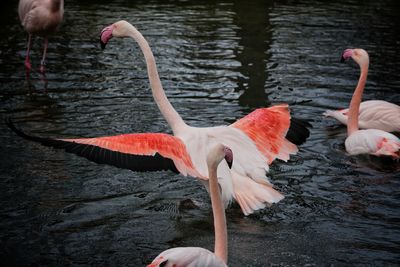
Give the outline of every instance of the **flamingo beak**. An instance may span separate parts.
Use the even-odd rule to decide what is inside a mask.
[[[233,164],[233,161],[227,161],[227,162],[229,169],[231,169]]]
[[[112,25],[107,27],[106,27],[101,31],[100,36],[100,44],[102,49],[104,49],[109,40],[113,37],[113,32],[114,26]]]
[[[101,49],[104,50],[106,45],[106,43],[104,43],[101,41],[100,40]]]
[[[353,49],[346,49],[343,53],[341,57],[340,63],[341,61],[341,63],[345,62],[348,58],[352,57],[353,53]]]

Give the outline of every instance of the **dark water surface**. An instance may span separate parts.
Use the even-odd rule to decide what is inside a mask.
[[[236,204],[227,211],[229,238],[229,266],[398,266],[400,259],[400,164],[371,157],[349,157],[344,151],[345,128],[322,116],[323,110],[348,106],[359,75],[358,67],[355,63],[339,64],[339,57],[344,48],[361,47],[370,52],[371,66],[364,99],[382,99],[400,104],[400,9],[398,1],[331,1],[336,3],[312,1],[94,1],[69,0],[65,5],[65,21],[58,34],[50,40],[47,65],[48,91],[43,93],[43,85],[37,72],[31,74],[36,92],[30,95],[25,81],[24,62],[26,35],[19,23],[16,10],[17,1],[2,2],[0,23],[0,120],[10,116],[22,128],[37,135],[57,137],[87,137],[119,134],[131,132],[170,132],[151,96],[143,57],[133,40],[112,40],[106,50],[101,51],[98,42],[99,31],[105,26],[120,19],[128,20],[138,28],[148,40],[155,54],[164,87],[172,104],[190,125],[201,126],[228,124],[258,107],[285,102],[291,103],[294,116],[313,120],[312,135],[296,156],[286,163],[277,161],[271,166],[271,180],[286,197],[283,201],[245,218]],[[143,266],[163,250],[177,246],[198,246],[213,249],[213,224],[208,195],[197,180],[168,172],[138,173],[93,163],[85,159],[21,139],[0,123],[0,253],[2,266]],[[43,40],[36,38],[31,57],[34,68],[39,68]]]

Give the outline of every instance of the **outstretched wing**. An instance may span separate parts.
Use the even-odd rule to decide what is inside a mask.
[[[28,135],[15,127],[10,119],[6,123],[12,130],[20,136],[29,140],[35,141],[47,146],[65,149],[65,151],[79,155],[97,163],[113,165],[114,166],[140,172],[149,171],[171,170],[175,172],[179,172],[184,175],[188,175],[201,178],[201,176],[194,167],[185,145],[180,139],[171,135],[160,133],[149,133],[127,134],[112,136],[93,138],[61,139],[56,139],[46,138]]]
[[[285,138],[290,126],[290,114],[287,103],[270,107],[257,109],[241,119],[230,125],[239,129],[245,133],[256,145],[259,150],[268,160],[268,165],[276,158],[286,161],[289,159],[290,154],[294,154],[298,151],[297,146],[290,142]]]

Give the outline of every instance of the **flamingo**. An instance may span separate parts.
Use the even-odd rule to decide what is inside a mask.
[[[25,65],[27,76],[28,77],[31,70],[31,63],[29,57],[31,46],[31,39],[33,34],[35,34],[44,37],[44,45],[43,56],[41,61],[40,70],[42,74],[45,72],[45,62],[48,45],[48,36],[55,33],[58,29],[63,19],[64,9],[64,0],[20,0],[18,8],[19,17],[22,25],[28,33],[27,52],[26,51]]]
[[[380,100],[369,100],[361,102],[360,106],[359,115],[359,127],[363,129],[379,129],[388,132],[400,132],[400,106],[386,101]],[[328,110],[323,113],[326,117],[330,117],[334,118],[343,124],[347,126],[348,118],[348,114],[349,110],[347,107],[346,109],[336,110]]]
[[[206,266],[220,267],[227,266],[227,256],[228,252],[227,243],[227,234],[226,219],[223,205],[219,189],[218,182],[217,171],[218,165],[227,165],[228,167],[232,166],[233,156],[231,149],[221,144],[218,144],[209,150],[207,157],[210,196],[211,200],[214,219],[215,245],[214,253],[206,249],[198,247],[180,247],[169,249],[163,252],[156,257],[151,264],[147,265],[147,267],[156,267],[160,266],[167,267]],[[224,158],[226,162],[221,162]]]
[[[371,129],[359,130],[358,125],[360,105],[368,73],[369,61],[368,53],[362,49],[346,49],[342,55],[342,61],[344,61],[351,57],[360,67],[361,72],[359,80],[349,106],[347,129],[348,136],[345,141],[345,146],[346,150],[350,155],[369,154],[379,156],[388,156],[396,159],[400,158],[400,139],[394,135],[385,131],[378,129]]]
[[[19,130],[9,121],[8,126],[21,136],[54,147],[63,148],[68,152],[74,153],[99,163],[105,163],[135,171],[148,171],[171,170],[186,176],[197,177],[208,189],[208,181],[206,157],[211,148],[217,143],[221,143],[231,148],[236,155],[235,162],[231,170],[222,166],[218,170],[219,183],[222,190],[222,198],[226,208],[235,198],[245,215],[249,215],[255,211],[263,208],[269,203],[275,203],[283,199],[283,195],[274,189],[265,174],[274,159],[288,160],[290,155],[298,152],[297,146],[285,138],[288,132],[291,121],[288,105],[282,104],[267,108],[258,109],[228,126],[220,126],[200,128],[187,125],[169,102],[162,87],[154,57],[150,47],[145,39],[137,29],[126,21],[119,21],[103,29],[100,36],[102,49],[112,37],[131,37],[138,43],[146,59],[147,69],[153,96],[162,114],[172,129],[173,135],[161,133],[135,133],[93,138],[53,139],[31,136],[26,134]],[[309,131],[302,123],[294,123],[294,127],[297,133],[290,132],[292,136],[296,137],[296,143],[302,143],[309,135]]]
[[[386,101],[380,100],[370,100],[361,102],[359,110],[358,124],[361,129],[379,129],[383,131],[390,132],[400,132],[400,106]],[[346,109],[336,110],[328,110],[323,113],[326,117],[331,117],[337,120],[343,124],[347,126],[349,109],[347,107]],[[346,60],[342,57],[342,63]]]

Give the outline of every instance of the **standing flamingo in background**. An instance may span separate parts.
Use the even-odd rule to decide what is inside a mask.
[[[348,114],[348,122],[347,126],[348,136],[345,141],[346,151],[351,155],[366,154],[370,154],[378,156],[389,156],[396,159],[400,158],[400,139],[394,135],[379,129],[373,129],[359,130],[358,125],[359,113],[360,105],[368,73],[369,61],[368,53],[362,49],[346,49],[342,55],[342,61],[343,61],[351,57],[360,67],[361,72],[359,80],[356,88],[350,103]]]
[[[64,0],[20,0],[18,10],[20,20],[23,27],[28,33],[28,39],[25,63],[27,78],[29,82],[29,74],[31,70],[31,63],[29,57],[32,35],[35,34],[44,37],[44,47],[42,61],[41,59],[40,71],[43,75],[45,72],[45,62],[48,44],[48,36],[55,33],[59,27],[63,19],[64,9]]]
[[[206,157],[211,148],[216,144],[220,143],[230,147],[235,155],[235,162],[231,170],[222,166],[218,170],[218,175],[225,207],[234,199],[239,203],[244,214],[248,215],[254,211],[265,207],[266,203],[275,203],[283,199],[283,195],[274,189],[265,174],[269,169],[269,164],[276,158],[287,161],[290,155],[298,151],[297,146],[286,139],[291,121],[287,103],[273,107],[258,109],[229,126],[222,126],[203,128],[191,127],[186,124],[168,101],[161,84],[153,54],[147,42],[138,30],[126,21],[119,21],[103,29],[100,36],[102,48],[113,37],[130,37],[136,40],[145,56],[150,84],[154,98],[162,114],[172,129],[174,136],[160,133],[147,133],[129,134],[107,137],[71,139],[50,139],[28,136],[18,130],[9,121],[9,126],[15,131],[22,136],[51,146],[64,148],[68,151],[85,157],[99,163],[106,163],[136,171],[172,170],[187,175],[199,178],[207,186],[208,181]],[[297,143],[302,143],[309,135],[308,129],[301,124],[295,124]]]
[[[226,161],[223,165],[232,166],[233,156],[231,149],[220,144],[218,144],[208,151],[207,159],[210,195],[214,219],[215,243],[215,248],[213,253],[206,249],[198,247],[181,247],[169,249],[158,255],[148,267],[156,267],[160,266],[167,267],[182,267],[193,266],[212,267],[227,266],[228,248],[226,220],[224,209],[218,185],[217,168],[224,157]]]
[[[371,100],[367,101],[361,102],[359,110],[358,123],[360,128],[365,129],[377,129],[388,132],[400,132],[400,106],[386,101],[380,100]],[[343,124],[347,125],[349,109],[342,109],[340,110],[328,110],[323,113],[326,117],[330,117],[334,118]],[[345,59],[342,57],[342,63]],[[366,80],[366,74],[365,77]]]

